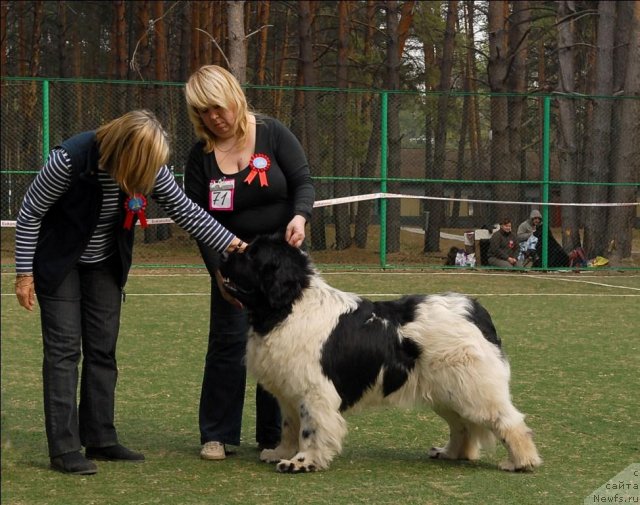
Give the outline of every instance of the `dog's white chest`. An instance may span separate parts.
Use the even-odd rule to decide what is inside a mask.
[[[320,348],[317,342],[309,342],[301,332],[290,333],[289,328],[287,326],[271,331],[267,337],[250,334],[247,345],[246,363],[249,373],[268,390],[273,392],[295,387],[308,380],[308,374],[320,374]]]

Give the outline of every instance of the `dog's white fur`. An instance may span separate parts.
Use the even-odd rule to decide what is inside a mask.
[[[428,452],[431,458],[476,460],[482,443],[496,435],[508,449],[509,458],[501,467],[506,470],[530,470],[542,463],[522,414],[511,403],[509,388],[510,371],[508,363],[497,346],[486,340],[477,326],[466,317],[470,308],[470,298],[457,294],[429,295],[420,305],[414,320],[400,327],[402,337],[415,341],[421,349],[419,360],[400,389],[384,397],[381,389],[382,371],[375,386],[368,391],[358,404],[381,403],[403,406],[427,404],[450,425],[450,440],[444,448],[433,448]],[[290,314],[266,335],[250,334],[247,350],[247,367],[255,378],[279,400],[283,417],[283,431],[280,445],[274,449],[264,449],[259,457],[264,461],[277,462],[278,470],[284,472],[301,472],[326,469],[334,457],[341,452],[343,440],[347,431],[346,423],[340,412],[341,399],[334,385],[323,373],[321,367],[322,346],[336,325],[340,316],[356,309],[361,300],[358,296],[332,288],[317,273],[311,277],[311,284],[294,304]]]

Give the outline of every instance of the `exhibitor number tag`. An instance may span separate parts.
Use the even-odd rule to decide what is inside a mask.
[[[233,209],[235,185],[235,180],[230,180],[222,179],[218,181],[211,180],[209,187],[210,188],[209,195],[209,210],[226,211],[232,211]]]

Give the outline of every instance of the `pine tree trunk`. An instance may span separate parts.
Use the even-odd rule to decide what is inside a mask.
[[[367,112],[363,113],[363,121],[369,119],[372,128],[364,163],[360,166],[359,176],[365,178],[375,177],[378,164],[380,148],[380,101],[376,99],[379,95],[371,96],[367,94],[364,99],[365,105],[365,111],[371,111],[367,119]],[[357,247],[362,249],[366,248],[369,228],[374,202],[370,201],[363,201],[357,203],[357,209],[355,229],[355,242]],[[372,51],[375,30],[373,24],[369,22],[364,35],[364,57],[367,62]],[[370,194],[376,189],[371,181],[361,181],[358,186],[360,189],[358,194]],[[375,19],[376,3],[372,0],[366,0],[366,18],[370,20]]]
[[[440,70],[440,78],[439,89],[441,93],[438,98],[437,122],[435,132],[433,172],[432,179],[444,179],[445,168],[449,98],[447,93],[450,91],[454,49],[455,29],[457,14],[457,0],[448,0],[446,27],[444,38],[442,62]],[[428,227],[425,234],[425,252],[440,251],[440,229],[446,225],[445,205],[443,201],[433,200],[428,203],[429,217]],[[430,196],[439,197],[444,196],[444,186],[441,182],[429,185]]]
[[[399,68],[400,64],[398,52],[398,23],[399,15],[398,2],[394,0],[385,0],[386,12],[386,37],[387,41],[386,50],[386,90],[399,90]],[[391,92],[388,96],[387,136],[388,144],[387,172],[388,178],[400,178],[400,141],[399,114],[399,96]],[[400,251],[400,202],[397,198],[387,202],[387,252],[391,253]],[[400,185],[396,182],[388,182],[387,187],[390,193],[400,193]]]
[[[303,85],[312,87],[316,85],[313,57],[312,32],[312,6],[310,0],[300,0],[298,4],[298,19],[301,71],[303,78]],[[304,116],[306,136],[306,142],[302,143],[306,147],[306,152],[312,174],[321,174],[322,168],[317,137],[318,132],[316,106],[317,98],[317,91],[305,91],[304,96]],[[313,250],[322,250],[326,249],[325,217],[323,208],[316,208],[312,214],[311,227],[311,246]],[[316,198],[320,199],[324,198],[322,188],[316,188]]]
[[[268,38],[269,30],[265,27],[269,24],[270,8],[271,2],[269,0],[259,2],[258,7],[259,11],[258,18],[261,29],[259,37],[259,49],[257,52],[256,73],[257,79],[257,84],[262,85],[266,84],[265,83],[267,58]]]
[[[559,3],[557,15],[559,72],[558,91],[561,95],[571,95],[574,91],[575,68],[574,63],[574,21],[566,17],[575,14],[575,2],[571,0],[564,0]],[[559,128],[558,133],[558,146],[560,166],[560,181],[578,181],[576,170],[577,164],[576,125],[576,102],[572,97],[558,99]],[[562,232],[562,247],[568,252],[581,245],[579,229],[578,213],[576,207],[570,206],[564,206],[561,210]],[[577,202],[579,196],[575,185],[563,184],[560,188],[560,201],[565,202]]]
[[[510,177],[519,180],[525,180],[527,176],[526,157],[523,150],[522,131],[526,101],[525,93],[527,92],[527,72],[526,64],[528,52],[528,35],[530,24],[530,12],[528,0],[512,1],[513,13],[510,20],[509,37],[509,54],[511,58],[511,70],[508,75],[508,91],[520,94],[516,96],[510,96],[508,100],[509,146]],[[529,210],[524,206],[511,207],[510,214],[514,220],[514,227],[525,219],[529,217]],[[515,201],[525,201],[525,185],[518,185],[511,192],[511,198]]]
[[[348,97],[346,91],[335,93],[335,126],[333,140],[333,176],[347,178],[351,175],[349,170],[350,166],[347,156],[347,131]],[[338,43],[336,81],[336,88],[347,90],[348,85],[348,58],[349,36],[349,3],[343,0],[338,2]],[[336,236],[335,246],[338,251],[349,248],[351,244],[351,233],[350,204],[341,204],[333,207]],[[350,181],[346,180],[334,181],[334,197],[341,197],[350,195]]]
[[[231,0],[227,2],[227,16],[229,40],[228,47],[228,55],[230,67],[229,70],[238,80],[243,85],[246,81],[247,59],[245,40],[244,23],[244,0]]]
[[[610,161],[609,156],[611,144],[610,136],[612,115],[612,103],[611,99],[595,98],[593,120],[590,124],[590,140],[586,162],[587,176],[587,181],[597,184],[588,188],[588,198],[591,203],[607,202],[607,187],[597,183],[610,182]],[[616,2],[602,1],[598,3],[599,18],[598,23],[596,77],[594,93],[597,96],[611,95],[613,91],[613,50]],[[594,207],[587,208],[584,238],[584,246],[587,256],[591,258],[597,255],[606,255],[607,244],[606,219],[606,208]]]
[[[629,18],[631,22],[629,29],[625,74],[622,91],[624,95],[633,98],[616,100],[615,107],[619,111],[616,117],[620,119],[614,126],[613,165],[613,181],[617,183],[630,183],[637,182],[640,171],[640,144],[637,139],[640,127],[640,2],[634,2]],[[623,258],[629,258],[632,253],[632,242],[634,223],[636,219],[636,206],[614,207],[609,211],[607,246],[608,257],[616,263]],[[637,186],[613,186],[610,201],[633,203],[638,201],[638,191]],[[623,1],[618,4],[619,13],[617,18],[619,23],[628,17],[621,15]]]
[[[503,0],[496,0],[489,3],[489,49],[488,78],[492,94],[491,103],[490,176],[492,180],[511,180],[512,165],[510,161],[509,137],[508,98],[498,94],[507,92],[507,81],[509,68],[508,33],[506,28],[508,3]],[[491,198],[500,201],[508,201],[513,199],[513,191],[510,183],[496,183],[492,190],[493,194]],[[507,205],[498,204],[491,208],[491,216],[485,216],[495,222],[500,221],[504,218],[516,219],[511,215],[512,211]]]

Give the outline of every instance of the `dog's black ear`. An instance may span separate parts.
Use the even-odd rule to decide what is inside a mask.
[[[307,258],[303,252],[284,242],[283,238],[277,239],[270,237],[274,240],[269,248],[260,249],[261,263],[259,271],[260,276],[261,290],[268,301],[270,306],[274,308],[283,308],[291,305],[299,296],[304,288],[308,286],[308,276],[309,270]]]
[[[271,272],[266,272],[261,276],[262,290],[269,302],[269,305],[274,308],[283,308],[289,306],[296,299],[300,292],[300,285],[296,277],[289,272],[280,268]]]

